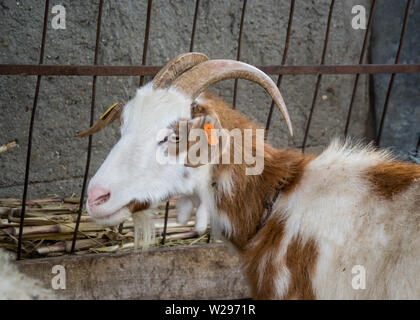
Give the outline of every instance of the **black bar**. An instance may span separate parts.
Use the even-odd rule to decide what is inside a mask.
[[[360,56],[359,60],[359,64],[363,64],[364,55],[367,48],[368,38],[369,33],[371,28],[373,17],[376,6],[376,0],[373,0],[368,20],[368,23],[366,31]],[[344,133],[344,137],[346,138],[348,134],[349,125],[355,99],[360,74],[357,74],[354,82],[351,99],[346,120],[346,123]]]
[[[22,243],[22,239],[24,220],[26,208],[26,203],[29,180],[29,175],[31,158],[32,140],[33,129],[36,111],[41,80],[41,75],[38,75],[36,85],[35,92],[31,114],[30,124],[28,137],[28,141],[25,172],[24,187],[22,199],[21,217],[20,218],[19,231],[17,253],[17,260],[21,260]],[[39,60],[39,64],[43,63],[47,28],[49,7],[49,0],[45,0],[44,18],[42,36],[40,52]]]
[[[239,33],[238,39],[238,43],[237,56],[236,58],[239,62],[241,55],[241,49],[242,41],[243,27],[244,23],[247,0],[243,0],[243,4],[241,17]],[[238,80],[239,79],[235,79],[234,84],[234,88],[233,99],[232,108],[235,109],[236,109],[237,92]]]
[[[189,52],[192,52],[194,47],[195,34],[196,30],[196,26],[198,17],[198,13],[200,2],[200,0],[196,0],[194,16],[193,21],[192,31],[191,35]]]
[[[77,219],[73,236],[71,249],[71,253],[74,253],[78,230],[83,209],[84,204],[84,200],[88,177],[90,165],[91,155],[92,139],[92,135],[90,135],[88,141],[88,147],[84,177],[83,182],[80,199],[78,212]],[[103,7],[103,0],[100,0],[98,12],[97,23],[97,27],[95,47],[94,60],[94,65],[97,65],[98,57],[100,41],[101,23]],[[95,75],[93,79],[90,115],[90,128],[93,124],[94,120],[94,112],[96,93],[96,84],[97,76]]]
[[[375,143],[376,146],[380,146],[381,139],[383,131],[385,119],[387,112],[389,104],[391,93],[393,86],[396,74],[394,72],[391,76],[391,80],[390,80],[385,101],[382,115],[380,123],[379,129]],[[409,12],[411,4],[411,0],[408,0],[407,3],[405,12],[404,21],[400,38],[399,45],[395,61],[396,66],[399,62],[400,57],[405,36],[407,24],[408,22]]]
[[[313,98],[309,116],[307,124],[305,131],[304,138],[302,145],[302,152],[305,152],[305,148],[309,131],[310,126],[314,110],[315,110],[317,98],[321,81],[322,79],[322,74],[319,74],[317,78],[316,86]],[[322,54],[321,65],[324,65],[325,61],[325,59],[328,43],[331,23],[333,10],[335,2],[335,0],[332,0],[330,6],[327,25],[325,38],[324,42],[324,46]]]
[[[162,240],[162,244],[163,246],[166,242],[167,230],[168,217],[169,209],[169,199],[166,203],[165,210],[164,228],[163,233]]]
[[[150,30],[151,14],[152,4],[152,0],[148,0],[147,13],[146,21],[146,25],[144,41],[142,59],[142,65],[144,66],[146,63],[146,59],[147,55],[148,45]],[[144,83],[144,75],[141,75],[139,82],[139,86],[142,86]]]
[[[291,28],[293,20],[295,4],[295,0],[291,0],[291,4],[289,12],[289,17],[287,30],[284,49],[281,64],[282,66],[285,65],[287,57],[290,40],[291,32]],[[266,123],[265,134],[265,139],[267,139],[268,133],[270,127],[272,116],[274,109],[274,100],[272,100]],[[281,80],[282,82],[282,75],[279,74],[277,80],[277,86],[280,90]]]

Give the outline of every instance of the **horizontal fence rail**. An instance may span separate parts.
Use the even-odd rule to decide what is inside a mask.
[[[27,65],[5,64],[0,64],[0,75],[32,75],[67,76],[152,76],[156,74],[162,66],[121,66],[81,65],[77,66],[61,65]],[[307,75],[330,74],[390,74],[394,73],[411,74],[415,74],[420,73],[420,64],[360,64],[356,65],[309,65],[285,66],[281,65],[263,66],[257,66],[257,68],[270,75]]]

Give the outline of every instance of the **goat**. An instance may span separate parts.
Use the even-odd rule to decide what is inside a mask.
[[[121,137],[89,184],[87,210],[97,221],[108,224],[117,224],[131,213],[146,208],[174,195],[197,195],[211,222],[211,227],[229,241],[242,257],[253,298],[262,299],[420,299],[420,165],[396,162],[388,152],[375,150],[372,146],[363,147],[335,141],[320,155],[312,155],[290,150],[279,150],[262,141],[264,151],[258,151],[257,125],[211,94],[203,93],[210,85],[225,79],[238,78],[251,80],[263,86],[280,108],[290,133],[293,133],[287,109],[278,89],[268,76],[256,68],[242,62],[227,60],[209,60],[204,54],[188,53],[172,59],[155,77],[152,82],[138,89],[135,97],[127,103],[111,110],[109,115],[78,136],[86,136],[97,132],[116,119],[121,120]],[[218,129],[226,129],[228,133],[238,129],[243,139],[247,128],[252,130],[252,143],[239,151],[231,141],[217,156],[244,154],[249,148],[264,165],[260,174],[246,174],[249,164],[210,162],[189,163],[190,149],[199,143],[201,150],[219,150],[223,136]],[[190,139],[191,128],[205,129],[207,123],[216,131],[216,145],[207,141]],[[177,148],[175,154],[183,159],[183,163],[161,164],[156,155],[169,153],[172,145],[178,146],[183,141],[187,141],[187,149]],[[182,122],[187,122],[187,130],[180,130]]]

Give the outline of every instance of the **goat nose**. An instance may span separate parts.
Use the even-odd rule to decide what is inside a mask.
[[[108,190],[101,188],[97,187],[89,190],[88,191],[88,203],[90,207],[97,206],[102,204],[106,202],[110,199],[111,192]]]

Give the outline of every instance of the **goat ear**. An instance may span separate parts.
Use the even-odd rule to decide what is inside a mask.
[[[120,119],[122,110],[123,110],[124,103],[119,103],[111,106],[100,118],[94,125],[87,130],[80,133],[75,136],[76,137],[80,138],[88,136],[93,134],[101,130],[110,124],[117,119]]]
[[[225,151],[229,141],[229,135],[227,131],[223,129],[217,115],[213,114],[203,114],[188,121],[188,145],[187,154],[184,165],[190,167],[197,167],[205,164],[214,163],[219,163],[222,155]]]

